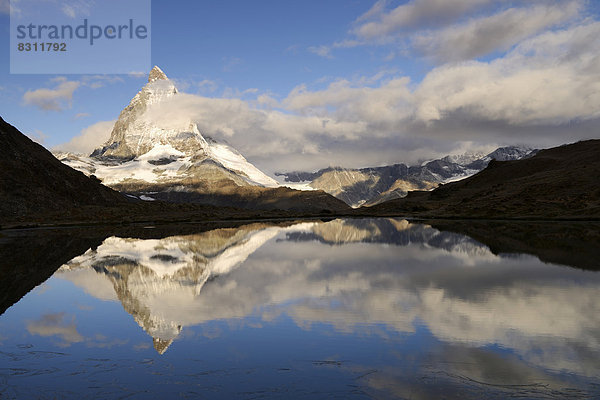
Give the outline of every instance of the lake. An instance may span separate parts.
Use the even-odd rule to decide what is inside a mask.
[[[600,398],[600,249],[598,223],[512,223],[453,221],[414,222],[389,219],[343,219],[266,223],[231,223],[221,226],[151,226],[9,231],[0,232],[2,287],[0,326],[0,399],[166,398],[447,399],[581,399]]]

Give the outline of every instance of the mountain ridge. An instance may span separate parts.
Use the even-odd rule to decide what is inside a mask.
[[[442,158],[425,162],[420,165],[411,166],[401,163],[379,167],[369,167],[357,169],[338,167],[328,167],[313,173],[309,172],[296,171],[287,173],[276,173],[277,176],[283,176],[286,182],[303,182],[312,188],[322,190],[342,200],[354,208],[361,206],[372,206],[392,199],[404,197],[409,191],[420,190],[432,190],[441,184],[465,178],[474,174],[486,167],[493,158],[501,161],[526,158],[534,155],[539,150],[517,146],[506,146],[499,148],[488,154],[482,155],[469,154],[454,156],[449,155]]]
[[[416,191],[409,193],[407,197],[382,203],[364,210],[379,215],[401,214],[419,216],[466,218],[547,218],[560,219],[581,218],[596,219],[600,217],[600,139],[591,139],[548,149],[540,150],[532,157],[520,160],[502,161],[491,160],[485,169],[470,177],[459,181],[446,184],[430,192]]]

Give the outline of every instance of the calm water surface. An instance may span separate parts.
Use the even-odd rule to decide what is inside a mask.
[[[73,398],[248,398],[401,398],[409,399],[600,398],[600,272],[541,262],[537,256],[522,254],[494,254],[489,247],[467,236],[400,219],[338,220],[279,225],[254,224],[181,235],[124,235],[107,237],[60,262],[52,276],[2,313],[0,317],[0,399]],[[47,248],[59,249],[71,245],[63,239]]]

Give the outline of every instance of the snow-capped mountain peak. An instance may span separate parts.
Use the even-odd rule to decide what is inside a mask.
[[[148,152],[155,145],[176,137],[182,132],[191,131],[192,120],[184,126],[167,129],[162,128],[148,122],[144,117],[150,106],[165,101],[178,93],[174,84],[159,67],[154,67],[149,75],[147,84],[136,94],[127,107],[123,110],[114,126],[109,139],[102,148],[93,151],[92,156],[126,159],[130,159]]]
[[[501,147],[490,153],[486,157],[482,158],[487,161],[494,159],[497,161],[503,161],[516,160],[533,156],[537,151],[529,147],[517,146],[508,146],[504,147]]]
[[[454,163],[460,165],[465,166],[479,159],[483,158],[487,154],[480,152],[467,152],[460,154],[454,154],[443,157],[441,160],[448,162]],[[424,165],[427,163],[423,164]]]
[[[191,186],[221,185],[277,187],[278,183],[246,160],[237,150],[226,144],[206,139],[199,130],[196,123],[191,119],[181,122],[169,122],[167,126],[154,122],[158,105],[179,94],[175,85],[159,67],[155,66],[149,74],[147,83],[123,110],[114,126],[109,139],[101,148],[95,150],[90,157],[78,157],[71,154],[56,154],[59,159],[72,167],[89,175],[94,174],[106,184],[124,192],[137,192],[144,191],[144,198],[151,199],[147,194],[163,190],[191,191]]]

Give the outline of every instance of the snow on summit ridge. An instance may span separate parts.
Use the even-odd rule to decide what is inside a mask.
[[[166,129],[147,122],[145,116],[151,105],[163,102],[176,95],[178,91],[173,83],[159,67],[154,67],[149,75],[147,84],[139,91],[126,108],[122,110],[117,121],[114,126],[109,139],[102,148],[95,150],[92,156],[106,157],[127,160],[137,157],[151,150],[155,145],[169,143],[179,150],[180,146],[189,146],[194,142],[191,150],[199,150],[204,139],[199,138],[200,134],[194,135],[180,135],[185,132],[192,133],[194,128],[191,120],[184,126]],[[178,137],[184,139],[193,139],[189,141],[185,140],[181,141]]]

